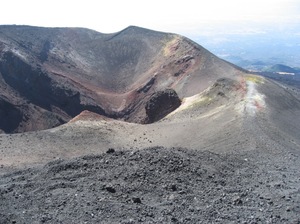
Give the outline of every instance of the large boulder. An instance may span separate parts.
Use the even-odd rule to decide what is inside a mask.
[[[156,92],[152,94],[149,100],[146,104],[145,108],[147,117],[146,123],[151,123],[157,121],[161,119],[171,112],[178,108],[181,104],[181,101],[178,96],[176,92],[172,89],[167,89],[165,90]]]

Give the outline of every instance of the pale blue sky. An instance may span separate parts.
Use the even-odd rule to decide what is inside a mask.
[[[249,33],[264,32],[268,29],[283,29],[292,28],[300,25],[300,0],[188,0],[154,0],[150,1],[132,0],[114,0],[96,1],[92,0],[78,1],[54,0],[50,1],[30,0],[11,0],[1,2],[0,24],[15,24],[54,27],[84,27],[96,30],[100,32],[107,33],[116,32],[130,25],[135,25],[161,31],[177,33],[188,36],[207,35],[223,32],[223,33],[238,32]]]

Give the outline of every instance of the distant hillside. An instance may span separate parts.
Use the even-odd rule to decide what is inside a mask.
[[[294,68],[281,64],[278,64],[274,65],[263,70],[266,72],[277,72],[292,73],[300,73],[300,69],[298,68]]]
[[[300,67],[300,40],[298,35],[300,27],[298,26],[291,30],[287,29],[286,32],[279,32],[275,30],[266,30],[263,32],[251,32],[247,33],[241,32],[227,34],[223,33],[212,35],[196,36],[192,38],[221,58],[251,71],[261,71],[266,68],[278,64],[287,65],[291,67]]]
[[[279,82],[283,84],[285,84],[291,87],[299,94],[300,92],[300,69],[296,68],[294,68],[281,64],[277,64],[273,66],[271,66],[258,73],[259,74]],[[294,88],[295,86],[296,88],[296,89]]]

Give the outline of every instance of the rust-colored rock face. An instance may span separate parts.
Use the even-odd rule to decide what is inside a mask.
[[[173,89],[175,94],[180,98],[194,95],[204,90],[213,82],[221,77],[229,77],[233,78],[243,73],[240,69],[216,57],[200,46],[188,39],[178,35],[153,31],[137,27],[129,27],[119,32],[111,34],[103,34],[92,30],[77,28],[46,28],[23,26],[0,26],[0,132],[12,133],[47,129],[67,122],[85,110],[93,112],[106,117],[139,123],[156,121],[172,109],[165,110],[157,117],[149,119],[145,107],[153,93]]]

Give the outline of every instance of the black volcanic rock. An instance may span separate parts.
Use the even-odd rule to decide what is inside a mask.
[[[0,223],[148,223],[215,223],[217,219],[219,223],[283,223],[299,223],[299,195],[297,191],[296,178],[299,170],[288,172],[283,165],[264,160],[259,153],[255,160],[245,161],[242,156],[228,154],[224,155],[207,151],[176,148],[155,147],[134,151],[117,151],[113,154],[90,155],[70,160],[57,160],[50,162],[44,166],[26,169],[0,176]],[[295,179],[288,182],[286,178],[280,175],[292,175]],[[268,166],[257,167],[257,160]],[[266,168],[268,168],[268,176],[266,179]]]
[[[16,108],[15,106],[8,102],[2,99],[0,99],[0,129],[4,131],[5,132],[10,132],[17,128],[19,124],[22,120],[22,115],[21,111]]]
[[[155,92],[150,98],[150,99],[147,103],[145,108],[148,120],[146,122],[151,123],[159,120],[168,114],[176,109],[181,105],[181,101],[178,96],[176,92],[172,89],[165,89],[167,90]]]

